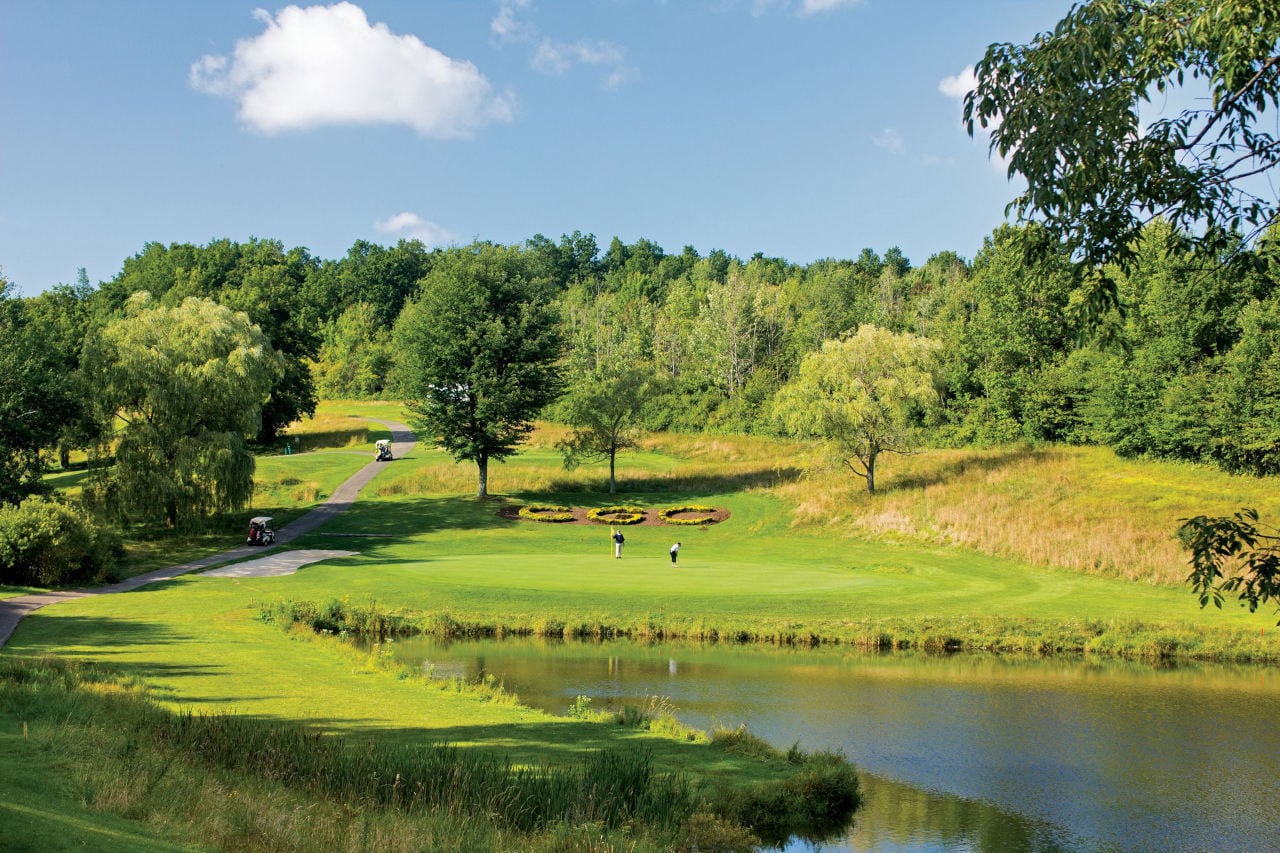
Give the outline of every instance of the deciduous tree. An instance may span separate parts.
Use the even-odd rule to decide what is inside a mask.
[[[619,452],[636,446],[640,413],[653,388],[653,370],[645,367],[627,366],[608,368],[578,377],[560,404],[562,415],[573,430],[572,434],[558,445],[563,452],[565,468],[572,470],[584,461],[608,459],[609,465],[609,494],[616,494],[616,457]]]
[[[113,480],[104,497],[130,518],[166,521],[170,526],[195,527],[215,512],[241,508],[252,495],[254,460],[246,443],[259,429],[262,407],[284,367],[263,332],[244,315],[206,299],[190,297],[174,307],[158,305],[146,293],[133,296],[125,307],[125,316],[113,321],[86,343],[84,369],[103,411],[123,424],[119,431]]]
[[[826,441],[832,454],[852,471],[864,478],[869,493],[874,493],[877,458],[884,452],[910,452],[917,437],[909,407],[927,405],[935,396],[933,373],[938,343],[909,333],[896,334],[877,327],[864,325],[850,338],[825,341],[821,350],[805,357],[796,376],[776,394],[772,411],[786,432],[799,437],[816,437]]]
[[[58,355],[41,337],[32,323],[23,301],[12,296],[10,284],[0,274],[0,505],[19,502],[28,495],[43,491],[41,478],[46,468],[40,450],[54,447],[60,438],[63,425],[77,419],[81,407],[75,395],[68,371],[60,364]]]
[[[1092,0],[1075,4],[1051,32],[1040,33],[1029,44],[992,44],[976,67],[976,88],[965,98],[964,119],[971,134],[983,126],[991,131],[990,150],[1007,160],[1009,174],[1024,177],[1028,186],[1009,206],[1019,217],[1039,220],[1089,266],[1127,258],[1143,226],[1159,216],[1180,230],[1208,235],[1231,231],[1261,233],[1277,216],[1277,199],[1272,185],[1252,179],[1272,173],[1280,162],[1280,144],[1273,132],[1280,91],[1280,5],[1270,0]],[[1185,85],[1194,102],[1174,115],[1162,115],[1154,104]],[[1143,108],[1155,115],[1146,121]]]
[[[480,243],[442,253],[422,283],[420,299],[407,305],[394,332],[400,360],[396,372],[415,426],[459,460],[474,461],[478,470],[478,497],[488,496],[488,464],[514,454],[520,441],[531,431],[533,418],[559,393],[560,377],[556,363],[561,351],[559,318],[548,298],[547,285],[532,278],[526,258],[515,248]]]

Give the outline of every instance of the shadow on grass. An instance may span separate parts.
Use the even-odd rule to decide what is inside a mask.
[[[284,442],[288,442],[293,453],[308,452],[325,449],[345,449],[370,444],[381,438],[391,438],[391,431],[379,424],[356,419],[350,426],[345,426],[319,431],[307,431],[283,434],[277,442],[282,450]]]
[[[191,639],[164,626],[137,620],[98,616],[60,615],[42,610],[38,610],[25,617],[14,638],[6,648],[22,652],[23,626],[32,627],[38,634],[41,645],[72,645],[105,649],[143,644],[162,644]]]
[[[90,472],[84,468],[80,470],[69,470],[59,471],[46,475],[43,479],[43,484],[58,490],[65,490],[83,486],[90,477]]]
[[[1045,452],[1038,448],[1019,448],[1004,450],[987,455],[967,456],[947,462],[930,471],[888,478],[883,487],[877,482],[878,492],[912,491],[952,481],[975,474],[986,474],[1021,462],[1037,460]]]
[[[338,539],[350,544],[365,536],[374,542],[397,544],[418,535],[447,530],[474,530],[512,526],[515,522],[499,517],[497,513],[504,503],[499,497],[483,500],[472,497],[446,496],[410,498],[392,501],[358,501],[320,528],[294,540],[293,547],[313,546],[316,540],[324,539],[333,545]]]

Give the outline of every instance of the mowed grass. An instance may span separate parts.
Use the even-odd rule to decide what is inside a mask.
[[[490,470],[491,501],[475,500],[475,468],[422,445],[387,467],[353,508],[293,546],[358,550],[357,556],[315,564],[283,578],[235,579],[191,576],[128,594],[76,600],[44,609],[25,620],[1,655],[53,654],[91,660],[139,677],[170,707],[271,721],[299,721],[358,741],[441,742],[506,755],[533,767],[570,761],[586,752],[638,740],[653,747],[659,767],[740,778],[769,773],[755,762],[645,732],[543,714],[503,700],[426,683],[330,638],[280,630],[257,619],[260,605],[284,601],[346,599],[354,605],[437,615],[475,624],[548,627],[665,626],[687,633],[746,624],[783,636],[835,633],[862,620],[1028,619],[1071,624],[1087,620],[1179,626],[1180,631],[1255,633],[1260,645],[1273,644],[1272,613],[1201,611],[1181,580],[1185,558],[1173,547],[1152,558],[1143,543],[1167,545],[1178,516],[1252,505],[1275,517],[1267,482],[1116,460],[1102,451],[1083,449],[928,453],[884,465],[881,495],[866,499],[848,479],[831,473],[802,473],[815,458],[813,446],[746,438],[655,436],[619,460],[620,495],[606,495],[602,466],[565,473],[553,445],[564,429],[544,424],[521,455]],[[286,521],[366,461],[382,428],[352,423],[349,413],[404,419],[399,408],[329,405],[315,422],[297,427],[305,453],[260,460],[264,499],[255,506]],[[625,502],[655,508],[690,502],[726,508],[728,521],[704,527],[628,526],[623,560],[613,560],[608,526],[539,524],[505,518],[500,510],[533,501],[591,507]],[[184,558],[160,541],[153,556],[157,564]],[[666,549],[677,539],[683,543],[679,568],[671,568]],[[13,790],[4,796],[22,808],[40,795]],[[1125,553],[1142,555],[1146,568],[1135,568]]]
[[[1273,613],[1249,614],[1238,607],[1203,611],[1184,585],[1155,584],[1043,566],[899,535],[865,539],[854,535],[861,514],[852,500],[846,515],[812,520],[812,502],[830,500],[823,476],[801,476],[800,467],[811,448],[752,439],[659,436],[619,461],[623,493],[612,499],[602,491],[599,468],[564,473],[552,444],[563,431],[546,425],[519,457],[491,467],[491,489],[500,496],[485,502],[471,497],[476,469],[421,445],[409,457],[390,464],[354,508],[295,545],[358,550],[358,556],[307,567],[291,577],[261,579],[186,579],[171,589],[60,605],[25,625],[16,639],[31,648],[93,655],[94,640],[65,645],[71,634],[51,626],[71,616],[151,625],[165,637],[185,637],[191,618],[260,631],[247,607],[258,602],[341,599],[395,610],[443,615],[462,622],[542,630],[560,623],[568,627],[655,626],[686,634],[751,624],[779,636],[839,634],[842,627],[869,620],[1025,619],[1061,623],[1092,621],[1178,626],[1193,631],[1231,630],[1259,634],[1275,622]],[[727,522],[704,527],[628,526],[623,560],[613,560],[608,526],[539,524],[503,518],[500,509],[534,501],[586,506],[623,502],[656,508],[691,501],[729,509]],[[929,489],[939,485],[967,491],[971,502],[988,497],[976,476],[954,486],[936,474],[920,476],[920,502],[930,501]],[[140,646],[138,664],[172,645],[168,640]],[[883,502],[904,501],[908,485],[887,486]],[[676,540],[683,542],[679,568],[671,569],[667,549]],[[197,695],[173,682],[174,695]],[[1028,536],[1043,533],[1028,519]],[[215,637],[202,635],[198,645],[215,642]],[[949,503],[933,499],[935,513]],[[246,668],[271,665],[265,658]],[[200,598],[194,610],[183,603]]]

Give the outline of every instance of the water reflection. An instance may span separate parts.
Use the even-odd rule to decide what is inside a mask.
[[[1280,850],[1272,810],[1280,791],[1280,682],[1268,668],[1197,665],[1159,670],[1139,663],[978,656],[878,655],[828,649],[802,650],[722,646],[569,643],[523,640],[436,645],[429,641],[398,644],[401,660],[428,663],[438,675],[494,675],[527,704],[561,714],[578,695],[591,696],[597,706],[669,696],[685,721],[702,728],[743,723],[779,747],[839,748],[863,770],[868,800],[847,838],[821,849],[859,851]]]

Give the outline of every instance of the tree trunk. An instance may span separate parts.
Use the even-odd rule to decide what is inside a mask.
[[[616,456],[616,449],[611,449],[609,457],[609,493],[612,497],[616,492],[615,466]]]
[[[482,455],[477,458],[478,474],[478,489],[477,498],[488,498],[487,484],[488,466],[487,455]]]
[[[865,466],[865,477],[868,493],[875,494],[875,470],[876,454],[873,453],[868,456]]]

